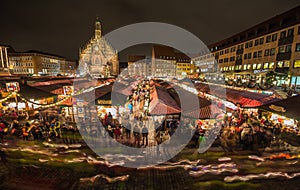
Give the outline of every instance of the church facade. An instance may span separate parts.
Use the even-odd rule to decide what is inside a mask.
[[[95,23],[95,29],[94,36],[90,40],[84,47],[79,50],[79,75],[84,76],[89,75],[94,78],[104,78],[116,76],[119,74],[119,63],[117,51],[109,43],[109,42],[105,40],[101,33],[101,25],[99,20],[97,19]]]

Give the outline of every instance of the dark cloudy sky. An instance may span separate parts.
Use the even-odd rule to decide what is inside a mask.
[[[153,0],[79,0],[7,0],[0,3],[1,10],[0,13],[1,18],[0,27],[0,44],[7,44],[13,46],[15,50],[22,51],[34,49],[60,55],[72,59],[78,59],[78,51],[79,47],[83,46],[93,34],[94,22],[97,14],[101,21],[104,34],[123,26],[130,24],[149,21],[173,24],[188,30],[197,36],[208,45],[222,39],[230,36],[274,16],[290,9],[300,4],[299,0],[187,0],[183,1]],[[126,53],[120,53],[123,62]],[[133,49],[126,52],[133,53]]]

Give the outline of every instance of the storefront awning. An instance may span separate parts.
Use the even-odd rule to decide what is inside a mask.
[[[260,109],[268,111],[280,115],[300,121],[299,107],[300,103],[300,96],[298,95],[296,96],[295,96],[282,100],[268,104],[258,107]]]

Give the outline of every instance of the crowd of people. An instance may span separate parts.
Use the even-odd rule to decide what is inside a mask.
[[[212,125],[209,121],[199,121],[196,125],[196,130],[195,134],[193,138],[193,142],[195,146],[199,146],[199,143],[205,143],[205,141],[208,137],[208,134],[212,132],[216,133],[217,139],[214,143],[215,146],[221,146],[225,151],[246,150],[256,151],[262,148],[270,147],[272,142],[279,142],[281,138],[281,134],[284,132],[287,132],[285,127],[280,123],[272,121],[267,116],[263,116],[260,111],[252,111],[245,109],[239,109],[228,113],[230,114],[225,114],[223,119],[216,120]]]
[[[48,142],[52,141],[57,142],[62,141],[63,143],[70,144],[75,143],[78,138],[78,131],[75,126],[71,125],[67,125],[61,114],[56,116],[50,117],[41,117],[37,114],[35,118],[29,119],[29,115],[26,111],[18,112],[13,109],[3,110],[3,108],[0,112],[0,140],[3,141],[4,137],[8,136],[22,139],[25,141],[31,140],[44,141],[48,141]],[[17,114],[22,113],[24,114]]]
[[[149,146],[150,142],[149,138],[153,139],[153,145],[159,144],[172,137],[175,132],[182,134],[186,132],[191,133],[192,139],[190,145],[196,147],[206,142],[211,134],[218,137],[212,146],[220,146],[226,151],[233,151],[238,149],[247,150],[257,150],[261,148],[270,147],[272,142],[277,141],[281,138],[282,132],[290,132],[292,131],[280,123],[271,121],[268,116],[263,116],[260,111],[249,110],[240,108],[225,114],[223,119],[217,119],[213,122],[202,120],[197,121],[186,119],[179,121],[179,117],[175,119],[167,121],[165,117],[161,122],[149,116],[150,94],[151,88],[150,81],[144,80],[139,83],[132,90],[132,95],[130,96],[126,105],[128,112],[122,113],[120,123],[119,118],[115,120],[109,111],[103,118],[100,118],[101,123],[105,130],[99,130],[99,126],[83,120],[73,125],[69,125],[63,118],[62,114],[52,117],[39,115],[31,123],[28,114],[22,112],[22,117],[15,109],[0,110],[0,141],[7,135],[13,136],[23,139],[24,141],[31,140],[54,142],[61,142],[67,144],[72,144],[77,142],[81,135],[89,135],[92,137],[99,138],[109,136],[113,139],[123,143],[139,147],[144,146]],[[20,124],[20,120],[25,121]]]

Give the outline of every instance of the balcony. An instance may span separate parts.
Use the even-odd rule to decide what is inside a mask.
[[[276,61],[289,60],[291,57],[291,52],[287,52],[285,53],[278,53],[276,56]]]
[[[281,38],[280,38],[278,42],[278,46],[289,44],[293,43],[293,40],[294,36],[287,36],[289,37]]]

